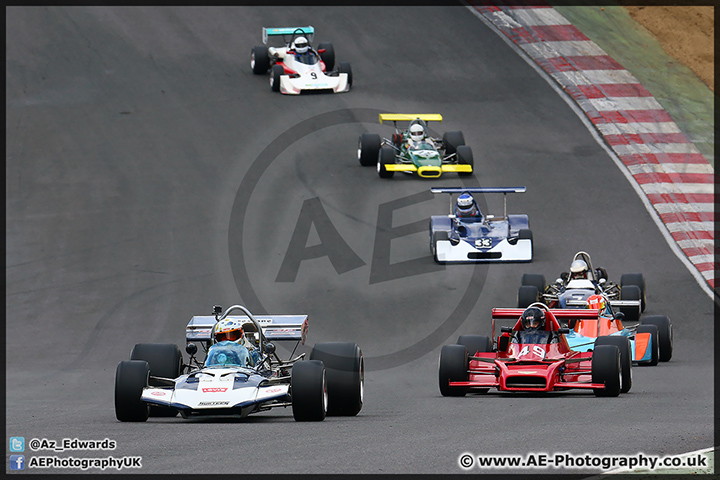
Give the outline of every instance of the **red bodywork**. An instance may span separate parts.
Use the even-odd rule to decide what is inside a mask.
[[[579,319],[598,319],[597,310],[552,310],[546,312],[545,331],[554,332],[554,343],[534,344],[510,343],[511,333],[503,332],[497,339],[497,352],[469,352],[469,373],[467,382],[449,382],[449,386],[477,388],[489,388],[494,387],[501,391],[544,392],[574,388],[589,389],[605,388],[603,383],[592,383],[591,367],[592,363],[592,352],[575,352],[570,349],[564,334],[558,334],[560,327],[557,317],[569,317]],[[496,309],[492,309],[492,326],[494,335],[495,319],[518,319],[512,331],[524,330],[519,319],[524,309]]]

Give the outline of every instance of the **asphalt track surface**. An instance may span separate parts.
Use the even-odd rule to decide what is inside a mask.
[[[713,304],[669,248],[632,187],[567,103],[494,32],[464,7],[210,8],[13,7],[7,9],[6,112],[7,437],[116,439],[114,452],[70,452],[75,457],[142,455],[142,473],[460,473],[459,454],[593,453],[600,455],[636,453],[667,455],[706,448],[713,444]],[[437,387],[438,350],[461,334],[489,334],[489,309],[513,304],[522,273],[537,272],[552,280],[583,249],[617,281],[623,272],[643,272],[648,286],[648,314],[668,314],[676,327],[673,361],[650,368],[635,368],[632,392],[610,400],[574,391],[537,396],[502,394],[443,399]],[[114,370],[136,342],[184,343],[184,326],[192,315],[209,314],[212,305],[246,304],[254,313],[309,314],[309,347],[320,341],[356,341],[363,349],[367,364],[365,406],[357,418],[330,417],[320,424],[295,423],[289,408],[238,420],[151,419],[145,424],[117,423],[113,408]],[[430,186],[527,186],[527,193],[508,197],[509,213],[528,213],[535,240],[535,259],[531,264],[435,266],[428,253],[427,218],[447,212],[447,198],[431,198]],[[392,133],[376,121],[380,112],[441,113],[445,122],[431,126],[436,133],[461,129],[474,152],[477,174],[463,181],[452,175],[433,182],[399,174],[387,182],[356,162],[357,136],[364,132]],[[316,26],[315,42],[333,41],[338,61],[351,61],[355,82],[349,94],[292,97],[271,93],[266,76],[252,75],[248,60],[250,47],[261,43],[261,26],[309,25]],[[487,196],[480,201],[486,213],[502,209],[501,197]],[[293,245],[290,238],[310,221],[313,226]],[[310,259],[313,244],[324,254]]]

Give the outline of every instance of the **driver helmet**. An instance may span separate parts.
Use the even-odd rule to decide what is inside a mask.
[[[233,319],[227,318],[220,321],[214,326],[213,333],[216,342],[227,341],[225,340],[234,341],[242,339],[244,335],[241,322]]]
[[[456,204],[457,209],[457,213],[462,216],[471,216],[476,214],[476,210],[475,203],[473,198],[470,194],[466,193],[462,193],[457,199]]]
[[[309,49],[309,45],[308,40],[304,37],[298,37],[294,42],[294,48],[297,53],[301,54],[306,53]]]
[[[570,269],[571,279],[586,279],[587,277],[588,267],[586,262],[582,260],[576,260],[571,264]]]
[[[605,311],[607,304],[604,297],[601,295],[592,295],[587,299],[588,307],[590,309],[600,310],[600,314]]]
[[[409,133],[411,140],[415,141],[419,141],[423,139],[425,134],[424,129],[421,124],[415,123],[410,127],[409,132]]]
[[[545,312],[541,308],[533,307],[529,307],[522,313],[521,320],[522,325],[525,330],[535,330],[544,328],[545,324]]]

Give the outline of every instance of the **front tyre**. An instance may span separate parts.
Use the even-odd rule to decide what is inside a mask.
[[[268,54],[268,49],[264,46],[256,46],[251,50],[251,54],[250,65],[252,70],[254,74],[266,74],[270,67],[270,62]]]
[[[672,324],[668,316],[661,315],[645,316],[641,321],[641,325],[655,325],[658,330],[659,356],[659,361],[666,362],[672,358],[673,348],[673,335]]]
[[[377,163],[377,169],[378,175],[382,178],[392,178],[394,174],[394,171],[390,171],[386,169],[387,165],[395,165],[395,153],[393,149],[389,147],[381,148],[379,157]]]
[[[318,360],[296,362],[292,367],[290,387],[293,416],[296,421],[323,421],[327,413],[328,399],[326,371],[322,362]]]
[[[439,385],[440,391],[443,396],[465,396],[468,390],[467,387],[450,386],[448,382],[459,381],[468,381],[468,357],[467,348],[463,345],[446,345],[442,347],[439,360]]]
[[[341,62],[339,65],[339,72],[347,74],[347,80],[348,86],[352,86],[353,80],[352,71],[350,63],[346,62]]]
[[[527,308],[533,303],[537,302],[539,297],[538,287],[531,285],[523,285],[519,288],[517,298],[517,304],[518,308]]]
[[[182,369],[182,355],[178,346],[174,344],[148,343],[135,345],[131,353],[130,360],[141,360],[147,362],[151,376],[164,378],[173,380],[179,377]],[[177,414],[177,410],[160,406],[150,406],[150,416],[155,417],[175,417]],[[162,386],[167,384],[157,380],[150,378],[148,386]]]
[[[602,345],[613,345],[617,346],[620,352],[621,376],[621,393],[626,393],[632,388],[632,356],[631,345],[628,337],[617,335],[619,336],[602,336],[597,338],[595,342],[595,347]]]
[[[327,414],[335,416],[356,416],[362,408],[364,400],[364,361],[361,349],[355,343],[337,342],[317,343],[311,352],[310,359],[322,361],[326,369],[328,398],[328,407]]]
[[[147,404],[141,400],[142,391],[148,384],[150,369],[147,361],[135,360],[119,362],[116,371],[114,398],[116,417],[120,422],[143,422],[147,421],[149,414],[149,409]]]
[[[376,134],[364,133],[359,137],[358,144],[358,157],[359,163],[363,166],[371,166],[377,164],[381,145],[381,140],[380,135]]]
[[[597,383],[604,384],[605,388],[597,388],[593,389],[594,394],[599,397],[617,397],[621,389],[621,375],[620,352],[617,346],[613,345],[601,345],[594,348],[592,359],[591,368],[592,382]]]
[[[446,132],[443,136],[443,143],[445,150],[445,155],[450,155],[456,153],[458,146],[465,145],[465,141],[463,133],[460,131],[452,131],[450,132]]]
[[[276,64],[272,66],[270,78],[270,87],[273,92],[279,92],[280,90],[281,76],[285,73],[282,65]]]

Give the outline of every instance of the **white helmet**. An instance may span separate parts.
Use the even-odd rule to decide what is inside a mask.
[[[309,45],[308,40],[304,37],[300,37],[296,38],[293,45],[296,52],[301,54],[306,53],[309,49]]]
[[[473,197],[468,193],[463,192],[456,200],[457,213],[463,216],[469,216],[477,214]]]
[[[588,269],[587,263],[582,260],[576,260],[570,265],[571,278],[585,278],[587,273]]]
[[[418,141],[423,139],[424,137],[424,129],[421,124],[416,123],[411,126],[409,130],[409,134],[412,140],[414,141]]]

